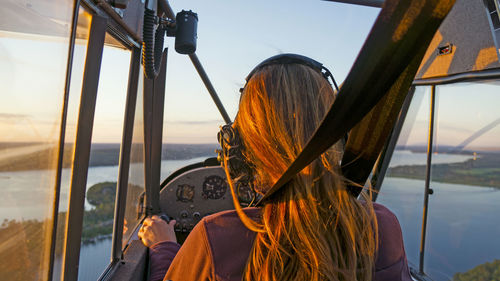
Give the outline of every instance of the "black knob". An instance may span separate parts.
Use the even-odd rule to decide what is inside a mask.
[[[201,218],[201,214],[198,212],[194,212],[193,214],[193,218],[199,220]]]
[[[187,218],[189,215],[190,214],[186,211],[184,210],[180,212],[181,217],[183,218]]]
[[[168,216],[164,214],[160,214],[162,215],[159,215],[159,217],[168,223],[171,222],[169,221],[173,219]]]

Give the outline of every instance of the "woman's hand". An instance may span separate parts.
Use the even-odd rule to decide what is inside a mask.
[[[139,231],[138,236],[143,243],[146,247],[150,247],[155,244],[161,242],[168,241],[177,242],[175,234],[174,227],[176,221],[172,220],[168,223],[158,216],[154,215],[150,218],[146,218],[143,222],[143,224]]]

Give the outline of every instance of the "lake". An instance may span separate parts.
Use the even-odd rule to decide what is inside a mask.
[[[493,188],[431,182],[434,191],[429,200],[429,214],[425,262],[425,270],[435,281],[448,280],[457,272],[464,272],[480,264],[500,258],[500,201],[500,190]],[[419,180],[386,177],[377,202],[384,204],[396,214],[401,224],[405,243],[406,254],[410,263],[418,267],[422,218],[424,181]],[[46,172],[38,171],[0,172],[0,186],[7,191],[7,196],[0,197],[0,219],[43,218],[47,215],[39,210],[47,209],[47,202],[35,198],[45,195],[46,190],[38,190],[36,181],[45,180],[49,177]],[[84,245],[81,250],[80,261],[79,280],[96,280],[110,261],[111,239],[105,239],[92,244]],[[106,166],[89,168],[88,186],[105,181],[117,181],[118,166]],[[404,165],[422,165],[426,163],[426,154],[406,151],[395,151],[391,166]],[[170,160],[162,161],[161,175],[163,179],[176,169],[206,159],[202,157],[188,160]],[[462,162],[473,157],[466,155],[456,155],[438,154],[433,156],[433,163],[445,163]],[[65,169],[63,180],[64,185],[61,194],[61,211],[66,210],[68,193],[69,171]],[[86,204],[87,210],[93,206]]]
[[[0,172],[0,186],[4,192],[4,196],[0,196],[0,221],[7,219],[15,219],[19,220],[34,219],[43,219],[51,216],[50,207],[47,202],[51,202],[52,195],[48,194],[46,183],[52,182],[55,176],[52,171],[40,170],[29,170],[31,171]],[[97,183],[108,181],[116,182],[118,177],[118,166],[98,166],[96,167],[90,167],[88,172],[87,189]],[[161,179],[165,179],[169,174],[178,169],[187,165],[205,160],[208,157],[201,157],[185,160],[163,160],[161,163]],[[63,169],[61,183],[60,203],[59,211],[66,211],[69,193],[70,169]],[[93,207],[86,201],[85,206],[87,210]],[[130,166],[137,166],[142,164],[137,163]]]
[[[500,189],[487,187],[444,183],[435,182],[431,180],[430,187],[435,191],[429,198],[426,243],[424,259],[424,271],[435,281],[451,280],[455,273],[467,271],[478,265],[500,259],[500,226]],[[391,178],[389,174],[384,181],[377,199],[377,203],[382,203],[395,213],[401,224],[407,258],[412,267],[418,269],[425,181],[402,178]],[[408,151],[395,151],[389,167],[394,167],[402,165],[425,165],[427,157],[425,153],[412,153]],[[454,163],[463,162],[473,157],[468,155],[438,154],[432,154],[432,164]]]
[[[50,171],[40,170],[33,170],[29,171],[7,172],[0,172],[0,186],[4,192],[0,199],[0,221],[7,219],[23,220],[32,219],[42,220],[50,217],[51,201],[51,196],[47,192],[47,183],[53,181],[54,173]],[[110,261],[111,249],[111,239],[105,239],[90,244],[82,245],[80,257],[79,280],[85,281],[96,280],[104,270]],[[87,184],[87,189],[97,183],[108,181],[117,182],[118,172],[118,166],[100,166],[89,168]],[[169,175],[176,170],[187,165],[203,161],[208,157],[200,157],[186,160],[163,160],[161,163],[161,179],[165,179]],[[61,185],[60,211],[66,211],[68,207],[69,185],[70,173],[70,169],[63,169]],[[60,272],[61,268],[61,259],[56,257],[54,272]],[[93,208],[87,201],[84,206],[87,210]],[[137,163],[130,166],[140,166],[143,164]]]
[[[431,182],[434,193],[429,198],[427,233],[424,264],[424,271],[436,281],[450,280],[455,273],[467,271],[478,265],[500,259],[500,203],[500,189],[454,184]],[[377,202],[383,204],[395,213],[401,224],[408,261],[418,270],[422,222],[424,181],[400,178],[388,178],[384,180]]]

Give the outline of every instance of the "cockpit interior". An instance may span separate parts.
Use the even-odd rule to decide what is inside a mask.
[[[219,155],[226,152],[217,142],[218,127],[231,123],[237,111],[239,92],[249,71],[263,59],[276,54],[307,52],[329,67],[339,96],[298,157],[264,197],[253,190],[251,182],[237,181],[234,195],[243,207],[253,206],[282,189],[291,178],[338,141],[345,140],[341,166],[343,175],[353,184],[347,186],[355,197],[364,192],[393,211],[400,222],[412,279],[421,281],[498,280],[500,269],[500,110],[500,0],[326,0],[267,3],[231,3],[216,1],[130,0],[0,0],[0,186],[4,187],[0,197],[0,280],[130,280],[149,280],[148,250],[137,237],[143,220],[155,214],[176,222],[175,231],[180,245],[203,217],[234,208],[233,196]]]

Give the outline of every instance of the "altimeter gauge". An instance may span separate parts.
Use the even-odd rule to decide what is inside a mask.
[[[216,175],[211,175],[206,178],[202,186],[203,198],[208,199],[218,199],[222,198],[225,194],[227,189],[227,184],[225,180],[221,177]]]

